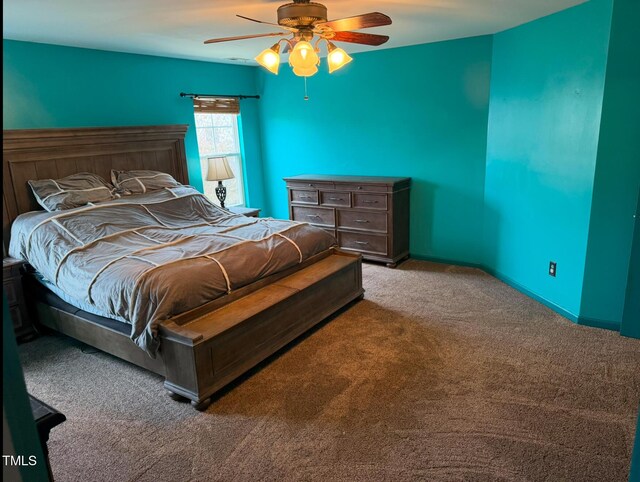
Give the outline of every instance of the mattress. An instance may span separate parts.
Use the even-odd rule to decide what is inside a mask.
[[[233,214],[214,205],[202,194],[190,186],[179,186],[63,211],[25,213],[13,222],[9,255],[27,261],[40,275],[45,285],[66,301],[81,309],[131,325],[131,339],[151,356],[155,356],[159,343],[157,335],[160,322],[200,306],[262,278],[295,266],[334,245],[336,240],[323,230],[305,223],[263,218],[251,218]]]
[[[26,290],[28,290],[31,301],[39,301],[66,313],[72,314],[89,321],[93,323],[125,335],[129,335],[131,331],[129,324],[99,315],[94,311],[87,311],[66,301],[55,293],[59,291],[44,280],[36,273],[28,272],[23,278],[23,282]]]

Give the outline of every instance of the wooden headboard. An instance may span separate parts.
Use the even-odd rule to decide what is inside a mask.
[[[148,169],[170,173],[179,183],[188,184],[184,139],[188,125],[163,125],[125,127],[3,130],[3,245],[8,248],[11,224],[19,214],[42,209],[33,196],[27,180],[57,179],[79,172],[97,173],[109,181],[111,169],[123,170]]]

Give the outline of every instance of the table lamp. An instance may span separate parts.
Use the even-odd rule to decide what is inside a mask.
[[[227,159],[225,156],[220,156],[216,157],[212,157],[208,158],[208,167],[206,179],[208,181],[218,181],[218,185],[214,190],[222,208],[225,208],[224,202],[226,198],[226,187],[222,185],[222,181],[234,178],[234,176]]]

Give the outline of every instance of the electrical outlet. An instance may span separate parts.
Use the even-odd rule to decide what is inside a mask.
[[[556,277],[557,265],[557,263],[553,261],[550,261],[549,266],[549,275],[553,277]]]

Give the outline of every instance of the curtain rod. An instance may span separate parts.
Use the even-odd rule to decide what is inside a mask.
[[[181,92],[179,97],[200,98],[236,98],[240,100],[245,99],[258,99],[261,97],[258,95],[223,95],[205,94],[201,94],[187,93]]]

